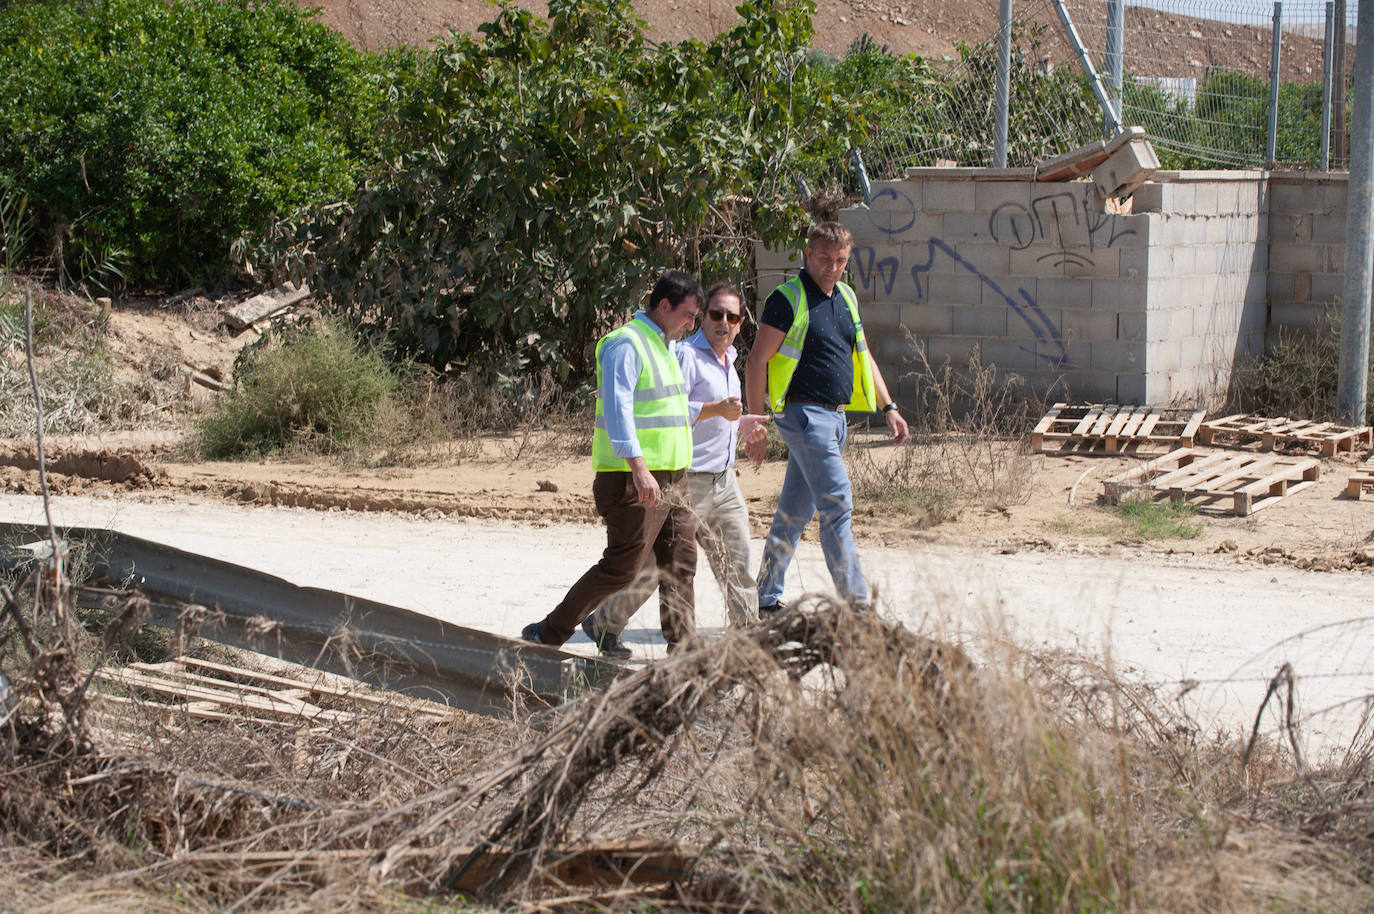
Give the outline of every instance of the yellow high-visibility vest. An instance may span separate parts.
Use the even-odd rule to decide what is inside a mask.
[[[678,361],[670,352],[660,332],[651,324],[638,318],[602,337],[597,346],[597,387],[596,418],[593,436],[593,463],[595,471],[629,471],[628,461],[614,455],[606,429],[604,403],[599,395],[602,388],[601,350],[608,341],[619,336],[628,336],[640,357],[641,371],[633,392],[633,415],[636,434],[648,469],[653,471],[680,470],[691,464],[692,444],[686,387]]]
[[[809,313],[802,279],[799,275],[778,287],[793,307],[793,322],[777,352],[767,362],[768,403],[771,411],[780,413],[786,401],[786,394],[800,358],[809,323]],[[848,307],[856,330],[856,341],[852,356],[853,374],[853,396],[845,408],[849,411],[875,411],[877,406],[874,382],[869,364],[867,343],[858,311],[856,294],[847,283],[837,282],[836,289]]]

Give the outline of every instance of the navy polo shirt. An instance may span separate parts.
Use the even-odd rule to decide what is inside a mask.
[[[803,399],[837,406],[849,404],[853,392],[853,353],[857,343],[857,330],[846,303],[839,293],[838,285],[831,295],[826,296],[803,269],[801,277],[809,313],[809,322],[799,361],[789,386],[787,395],[789,399]],[[765,302],[760,322],[786,333],[793,323],[793,307],[780,289],[774,291]]]

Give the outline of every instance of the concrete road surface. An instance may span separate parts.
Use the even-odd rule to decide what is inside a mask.
[[[1286,661],[1298,675],[1304,734],[1311,754],[1343,745],[1356,729],[1366,696],[1374,695],[1374,575],[1361,572],[1308,572],[1222,556],[1181,558],[1131,551],[1105,557],[1052,551],[999,554],[986,550],[918,545],[905,548],[863,548],[863,560],[885,616],[962,639],[977,656],[990,637],[1010,637],[1023,646],[1067,648],[1110,658],[1129,677],[1160,684],[1183,702],[1205,728],[1249,729],[1270,679]],[[274,574],[295,583],[364,596],[514,639],[523,625],[542,617],[601,552],[605,535],[599,526],[508,522],[166,501],[153,503],[93,497],[55,497],[52,517],[56,525],[106,527]],[[788,597],[831,588],[818,545],[804,541],[788,577]],[[663,655],[655,600],[634,621],[626,639],[643,660]],[[699,627],[709,632],[723,627],[723,601],[704,561],[697,579]],[[41,523],[41,499],[0,494],[0,521]],[[593,648],[579,632],[565,649],[588,654]],[[1264,727],[1273,733],[1278,718],[1268,715]]]

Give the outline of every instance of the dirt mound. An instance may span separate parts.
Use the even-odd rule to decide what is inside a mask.
[[[916,0],[909,2],[820,2],[814,18],[817,48],[841,55],[855,39],[866,32],[898,53],[913,52],[929,56],[951,53],[956,40],[980,40],[995,32],[998,6],[996,0],[980,0],[966,4],[945,4],[940,0]],[[357,46],[376,49],[406,44],[422,46],[453,31],[474,34],[477,26],[493,18],[496,8],[485,0],[320,0],[297,0],[301,6],[321,8],[320,21],[336,29]],[[738,23],[735,4],[729,0],[635,0],[634,7],[647,24],[650,40],[676,42],[691,38],[706,40]],[[548,4],[534,0],[516,0],[517,6],[546,16]]]
[[[954,56],[956,42],[975,44],[994,38],[998,23],[999,0],[974,0],[958,3],[947,0],[831,0],[817,3],[814,46],[836,56],[843,55],[856,38],[866,34],[898,54],[914,53],[927,57]],[[1130,66],[1145,75],[1195,75],[1214,67],[1263,76],[1267,71],[1270,51],[1268,30],[1142,8],[1128,9],[1125,26],[1129,34],[1150,36],[1147,56],[1132,59]],[[320,21],[336,29],[357,46],[376,49],[408,44],[423,47],[453,31],[471,33],[495,16],[495,6],[484,0],[298,0],[300,6],[320,8]],[[646,23],[649,39],[673,43],[691,38],[706,40],[738,23],[733,0],[634,0],[634,7]],[[1281,62],[1285,79],[1310,81],[1321,77],[1321,40],[1288,33]],[[1055,66],[1075,58],[1056,23],[1044,45]],[[515,0],[518,6],[546,16],[548,4],[537,0]],[[1053,13],[1045,6],[1034,12],[1035,21],[1053,20]],[[1084,10],[1074,9],[1075,17],[1087,16]],[[1024,16],[1027,8],[1016,8],[1015,15]]]

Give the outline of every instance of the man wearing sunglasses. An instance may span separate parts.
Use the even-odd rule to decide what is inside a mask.
[[[670,646],[690,636],[694,628],[694,579],[696,567],[696,519],[688,497],[684,473],[692,456],[691,418],[681,369],[668,347],[694,326],[703,296],[698,280],[680,270],[663,272],[651,292],[648,307],[637,312],[633,320],[603,337],[597,345],[597,408],[593,434],[594,504],[607,526],[607,545],[599,562],[574,583],[561,603],[543,619],[523,627],[522,640],[556,646],[566,643],[577,627],[601,602],[632,582],[649,554],[656,558],[662,631]]]
[[[908,439],[908,426],[888,392],[863,331],[854,290],[841,279],[849,259],[852,241],[849,231],[837,222],[823,222],[810,229],[805,250],[805,265],[800,274],[777,288],[765,302],[756,339],[746,366],[747,404],[757,411],[771,410],[779,433],[789,451],[784,480],[758,575],[759,613],[768,614],[780,610],[785,575],[802,532],[813,516],[820,515],[820,542],[830,575],[840,597],[856,608],[867,608],[871,601],[851,530],[852,491],[842,453],[847,437],[846,411],[881,412],[897,445]],[[762,459],[763,442],[747,442],[750,458]]]
[[[740,379],[735,367],[736,351],[733,345],[743,318],[741,293],[732,283],[720,282],[706,292],[707,305],[700,330],[674,347],[686,386],[689,408],[694,417],[692,461],[686,477],[697,520],[696,535],[699,547],[704,550],[725,599],[729,625],[744,626],[758,619],[756,583],[750,570],[748,511],[733,469],[738,435],[762,437],[766,416],[742,416]],[[658,576],[654,554],[649,555],[641,572],[628,587],[608,600],[581,625],[603,656],[624,660],[633,655],[620,636],[630,619],[652,594]]]

